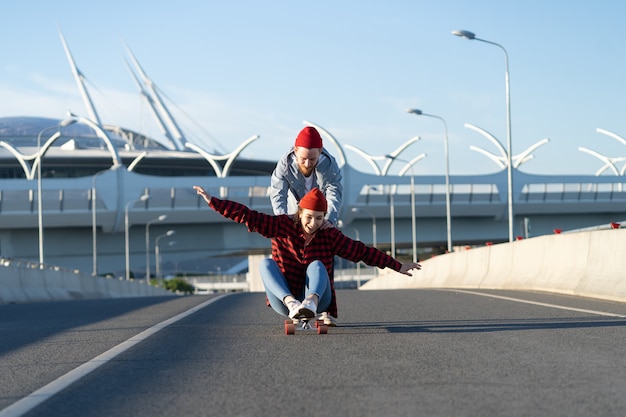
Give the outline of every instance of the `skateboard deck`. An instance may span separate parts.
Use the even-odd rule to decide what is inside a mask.
[[[309,319],[300,319],[298,323],[294,324],[293,320],[287,318],[284,322],[284,329],[286,335],[292,335],[299,331],[317,330],[317,334],[328,334],[328,326],[324,324],[323,320]],[[313,322],[313,325],[310,323]]]

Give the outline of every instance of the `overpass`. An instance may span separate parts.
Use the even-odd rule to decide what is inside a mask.
[[[225,219],[208,208],[192,189],[193,184],[205,186],[212,194],[238,201],[262,212],[271,212],[268,194],[269,178],[265,176],[231,177],[159,177],[143,175],[118,167],[92,176],[76,178],[47,178],[42,181],[42,226],[44,262],[88,272],[119,275],[125,260],[126,222],[128,226],[130,268],[138,276],[143,276],[149,258],[152,272],[161,267],[164,274],[176,270],[204,272],[219,257],[268,252],[269,241]],[[418,248],[446,247],[446,189],[444,176],[375,175],[359,171],[346,164],[342,167],[344,178],[344,200],[341,214],[342,226],[347,235],[390,251]],[[622,176],[556,176],[528,174],[515,169],[513,177],[514,231],[516,236],[530,237],[551,234],[557,229],[565,231],[622,221],[626,215],[626,179]],[[487,175],[454,175],[450,176],[451,235],[454,246],[479,245],[508,241],[506,170]],[[37,182],[31,179],[0,180],[0,252],[4,257],[36,260],[38,256],[38,217]],[[176,231],[174,236],[163,236],[170,230]],[[156,221],[160,215],[168,215],[164,221]],[[150,195],[146,201],[141,200],[141,195]],[[158,248],[160,261],[154,260]]]

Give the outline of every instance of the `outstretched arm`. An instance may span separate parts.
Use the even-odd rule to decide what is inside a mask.
[[[288,228],[294,224],[292,220],[287,215],[277,216],[273,216],[253,210],[242,204],[231,200],[223,199],[210,195],[203,187],[197,185],[193,187],[197,194],[205,200],[209,207],[224,217],[237,223],[244,224],[247,226],[249,232],[255,232],[267,238],[273,238],[282,234],[281,230],[285,228],[286,223]]]

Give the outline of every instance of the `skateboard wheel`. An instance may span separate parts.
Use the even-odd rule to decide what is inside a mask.
[[[285,334],[287,335],[291,335],[295,334],[295,325],[294,325],[292,320],[285,320],[284,325]]]
[[[328,332],[328,326],[324,324],[319,324],[317,327],[318,334],[327,334]]]

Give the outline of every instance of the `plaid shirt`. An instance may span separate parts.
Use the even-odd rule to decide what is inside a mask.
[[[396,271],[400,271],[401,263],[378,249],[366,245],[359,241],[353,240],[343,234],[336,228],[318,230],[309,244],[305,246],[305,238],[301,224],[295,221],[293,216],[283,214],[275,216],[258,212],[236,202],[212,197],[209,206],[227,218],[239,223],[245,224],[250,232],[256,232],[272,240],[272,257],[284,275],[292,295],[301,300],[305,297],[306,269],[311,262],[318,260],[324,264],[329,275],[332,294],[332,300],[328,311],[332,316],[337,317],[337,308],[334,285],[334,277],[333,260],[335,255],[353,262],[362,261],[368,265],[383,268],[388,267]]]

